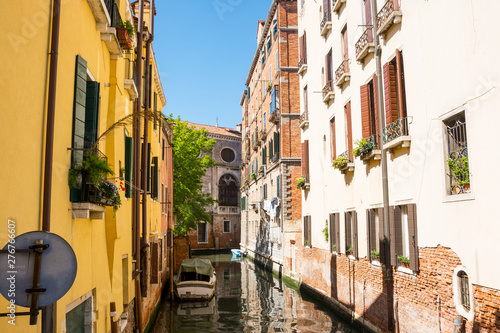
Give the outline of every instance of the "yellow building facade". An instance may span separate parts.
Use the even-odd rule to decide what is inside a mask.
[[[147,325],[167,276],[168,258],[167,231],[161,223],[165,210],[160,186],[162,168],[172,168],[160,158],[166,149],[171,149],[162,138],[168,126],[159,117],[166,102],[153,51],[149,64],[143,63],[143,68],[149,67],[151,75],[149,82],[141,75],[134,74],[137,43],[137,34],[132,34],[126,42],[117,30],[121,23],[138,21],[128,0],[61,0],[54,125],[50,211],[50,232],[59,235],[71,246],[77,258],[77,273],[73,285],[65,295],[54,304],[52,314],[53,332],[111,332],[110,305],[116,303],[116,320],[122,328],[132,329],[137,313],[141,315],[141,330]],[[5,2],[7,15],[2,24],[4,32],[0,37],[4,50],[0,64],[2,96],[0,100],[0,111],[7,126],[0,133],[0,156],[4,162],[0,176],[0,247],[9,241],[8,222],[14,220],[16,236],[43,228],[46,151],[51,55],[54,1]],[[80,164],[89,152],[105,159],[115,175],[108,175],[107,180],[116,186],[121,202],[117,211],[90,198],[93,192],[86,187],[87,181],[79,175],[76,186],[80,190],[70,189],[68,182],[71,169]],[[133,186],[145,188],[147,201],[138,209],[147,211],[147,228],[142,234],[148,246],[147,254],[146,287],[138,310],[135,303],[137,292],[134,278],[140,279],[140,266],[134,259],[133,195],[139,195],[142,190],[133,191]],[[133,154],[133,116],[140,91],[139,85],[149,85],[149,113],[157,117],[149,117],[148,150],[139,156]],[[0,317],[0,332],[42,332],[42,311],[36,325],[29,325],[29,316],[16,316],[14,324]],[[133,180],[132,160],[147,156],[148,184],[141,184],[138,179]],[[0,312],[6,312],[10,302],[0,296]],[[149,10],[145,10],[144,20],[150,22]],[[150,25],[146,24],[145,37],[150,35]],[[16,312],[30,311],[26,308],[16,307]],[[141,116],[141,137],[145,118]],[[50,286],[40,286],[47,289],[50,293]]]

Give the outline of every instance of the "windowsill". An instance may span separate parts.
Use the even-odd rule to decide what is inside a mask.
[[[382,267],[382,263],[381,265],[380,261],[372,260],[371,263],[373,266]]]
[[[347,258],[351,261],[357,261],[357,259],[352,255],[348,255]]]
[[[415,272],[408,268],[402,267],[403,266],[398,266],[397,269],[398,272],[401,272],[406,274],[415,276],[416,275]]]
[[[465,194],[449,195],[444,196],[443,201],[443,203],[458,202],[462,201],[466,201],[475,200],[475,196],[474,193],[463,193]]]
[[[339,256],[340,254],[338,252],[334,251],[330,252],[333,254],[331,255]]]

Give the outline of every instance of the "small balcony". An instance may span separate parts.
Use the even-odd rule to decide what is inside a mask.
[[[390,124],[383,129],[383,144],[385,149],[392,151],[398,148],[409,148],[411,144],[411,138],[409,134],[409,124],[408,117],[400,118]]]
[[[307,71],[308,66],[307,65],[307,56],[306,58],[305,56],[301,58],[298,64],[298,73],[302,75],[306,73]]]
[[[302,189],[309,189],[310,187],[310,178],[309,174],[306,174],[302,176],[305,180],[304,181],[304,186],[303,184]]]
[[[347,3],[346,2],[346,0],[333,0],[332,3],[332,8],[333,12],[334,12],[338,15],[340,12],[341,7],[342,9],[343,4]]]
[[[371,144],[372,148],[371,150],[367,152],[360,155],[361,161],[362,159],[364,163],[368,163],[372,159],[376,161],[381,159],[381,152],[379,142],[379,135],[375,134],[373,135],[372,135],[367,138],[367,142]]]
[[[402,13],[399,8],[398,0],[388,0],[380,11],[377,15],[377,34],[381,36],[381,38],[385,38],[385,32],[390,29],[394,25],[400,23],[402,20]]]
[[[336,85],[340,88],[342,87],[344,83],[350,81],[349,60],[344,60],[335,72],[335,79]]]
[[[309,125],[308,115],[308,111],[304,111],[300,116],[299,121],[299,127],[302,129],[304,129],[308,127]]]
[[[261,129],[259,134],[260,138],[261,141],[265,141],[267,137],[267,133],[265,128],[263,129]]]
[[[322,22],[321,20],[320,29],[320,33],[322,37],[326,38],[326,37],[331,30],[332,28],[331,16],[331,12],[329,11],[327,11],[324,15]]]
[[[124,88],[128,91],[130,98],[130,100],[134,100],[138,95],[137,86],[138,88],[138,78],[137,71],[135,66],[135,62],[129,59],[125,59],[125,71]]]
[[[323,102],[328,105],[330,101],[334,99],[335,96],[333,88],[333,80],[329,80],[322,90]]]
[[[277,123],[279,122],[280,115],[279,110],[275,110],[277,111],[272,112],[269,119],[270,122]]]
[[[371,53],[374,53],[375,49],[373,41],[373,37],[372,30],[371,28],[367,28],[356,43],[355,45],[356,55],[356,60],[358,63],[362,63],[367,56]]]
[[[87,0],[96,22],[96,29],[101,32],[101,40],[104,41],[110,53],[112,59],[116,59],[124,55],[118,39],[116,29],[121,19],[118,8],[114,0]]]
[[[271,163],[275,163],[279,161],[279,152],[277,152],[273,154],[269,159]]]

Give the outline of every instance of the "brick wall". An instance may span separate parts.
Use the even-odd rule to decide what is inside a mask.
[[[453,276],[455,267],[462,265],[459,257],[449,248],[440,246],[433,248],[420,248],[420,272],[412,275],[393,268],[394,292],[394,315],[396,332],[411,333],[440,332],[452,332],[457,313],[453,299]],[[385,269],[370,262],[366,259],[350,260],[345,255],[335,256],[324,250],[314,248],[308,249],[302,247],[302,243],[297,241],[297,269],[304,283],[329,296],[344,307],[353,311],[360,316],[364,315],[367,321],[387,331],[387,289],[385,285]],[[500,291],[474,285],[474,299],[476,306],[474,323],[466,323],[466,332],[500,332]]]

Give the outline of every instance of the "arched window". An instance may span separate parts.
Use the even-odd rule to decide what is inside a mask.
[[[473,287],[467,269],[463,266],[459,266],[455,268],[453,277],[454,297],[454,301],[457,312],[469,321],[473,321],[474,317],[474,313],[475,307],[473,295]]]
[[[219,180],[219,196],[220,206],[238,206],[238,195],[239,191],[237,182],[235,177],[229,174],[224,174]]]

